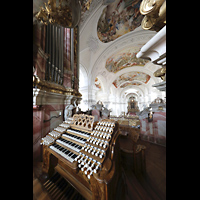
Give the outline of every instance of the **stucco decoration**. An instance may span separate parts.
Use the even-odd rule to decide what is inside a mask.
[[[139,9],[142,0],[117,0],[105,7],[99,19],[97,27],[97,33],[100,40],[101,41],[105,43],[112,41],[121,36],[133,30],[141,25],[141,20],[142,22],[143,17],[140,13]]]
[[[137,72],[133,71],[131,72],[125,73],[116,78],[115,81],[114,80],[113,84],[117,89],[123,82],[128,81],[140,81],[145,83],[145,84],[150,80],[151,76],[143,72]]]

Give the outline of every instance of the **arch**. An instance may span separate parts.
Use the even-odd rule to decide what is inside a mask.
[[[144,90],[137,86],[129,86],[127,87],[122,90],[121,91],[119,96],[122,97],[122,96],[127,90],[131,89],[139,91],[141,96],[144,97],[145,95],[145,91],[142,91]]]
[[[118,87],[121,88],[121,86],[122,86],[127,83],[134,83],[132,84],[137,83],[139,83],[141,85],[145,85],[145,83],[141,81],[137,80],[133,80],[135,81],[125,81],[121,83],[120,83]],[[132,86],[134,86],[133,84]],[[126,88],[125,86],[124,88]]]
[[[79,75],[80,73],[79,78],[79,84],[80,88],[83,87],[89,86],[88,85],[88,77],[89,79],[87,69],[81,64],[79,64],[79,69],[80,71]]]
[[[144,67],[138,66],[133,66],[135,67],[131,67],[123,69],[119,71],[115,74],[116,75],[112,77],[107,81],[109,81],[108,83],[108,87],[120,76],[123,74],[131,72],[141,72],[146,74],[150,76],[151,77],[149,81],[144,85],[148,85],[148,84],[150,81],[152,79],[154,83],[152,84],[157,83],[158,83],[158,79],[155,77],[154,76],[152,72]]]
[[[125,97],[128,102],[129,98],[133,96],[136,97],[137,102],[139,97],[138,94],[134,93],[128,93]]]

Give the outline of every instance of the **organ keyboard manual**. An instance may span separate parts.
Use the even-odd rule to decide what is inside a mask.
[[[121,173],[119,139],[119,123],[112,119],[104,119],[94,123],[94,116],[82,114],[74,114],[73,118],[69,119],[61,124],[48,134],[41,140],[41,144],[43,144],[43,172],[48,174],[50,178],[53,174],[58,173],[77,191],[86,199],[118,199],[117,195],[120,195],[115,191],[122,190],[123,187]]]

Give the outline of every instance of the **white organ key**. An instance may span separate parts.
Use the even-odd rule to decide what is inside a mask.
[[[64,137],[74,140],[83,144],[86,142],[81,140],[80,140],[68,135],[64,134],[63,135]]]
[[[59,127],[54,128],[54,130],[59,131],[57,132],[64,133],[66,130],[66,128],[64,128],[57,126]]]
[[[50,146],[50,148],[65,158],[71,162],[75,161],[74,160],[74,159],[69,156],[65,154],[61,151],[53,146]]]
[[[54,142],[54,140],[51,136],[47,135],[43,138],[42,137],[42,142],[39,144],[48,145]]]
[[[60,136],[60,133],[59,133],[55,131],[51,131],[49,134],[54,137],[56,138]]]
[[[78,152],[82,149],[79,149],[71,145],[64,142],[59,139],[57,139],[56,142],[57,142],[64,145],[64,146],[68,147],[77,152]]]
[[[67,132],[70,133],[75,133],[81,136],[90,137],[90,135],[82,132],[70,129],[68,129]]]
[[[60,124],[59,126],[64,128],[67,129],[71,126],[70,125],[65,123]]]

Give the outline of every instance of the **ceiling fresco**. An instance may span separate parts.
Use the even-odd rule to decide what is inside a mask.
[[[116,0],[116,1],[110,4],[106,7],[104,9],[99,19],[97,26],[97,33],[99,40],[105,43],[112,41],[121,36],[133,30],[141,25],[141,22],[144,16],[140,14],[139,8],[142,0]]]
[[[110,72],[116,73],[120,70],[125,68],[135,66],[135,65],[139,66],[143,66],[149,61],[144,59],[138,58],[136,58],[136,54],[139,52],[140,48],[130,47],[131,48],[126,48],[121,51],[118,53],[111,56],[106,60],[106,64],[105,68]],[[141,47],[143,46],[142,44]]]
[[[146,84],[149,80],[150,80],[151,76],[143,72],[137,72],[133,71],[131,72],[125,73],[116,78],[115,81],[112,83],[117,89],[123,82],[128,81],[140,81]]]
[[[96,76],[95,81],[95,86],[100,89],[101,89],[101,84],[98,78]]]
[[[141,85],[141,83],[131,82],[125,82],[124,84],[120,85],[120,88],[124,88],[130,86],[136,85],[137,86]]]

